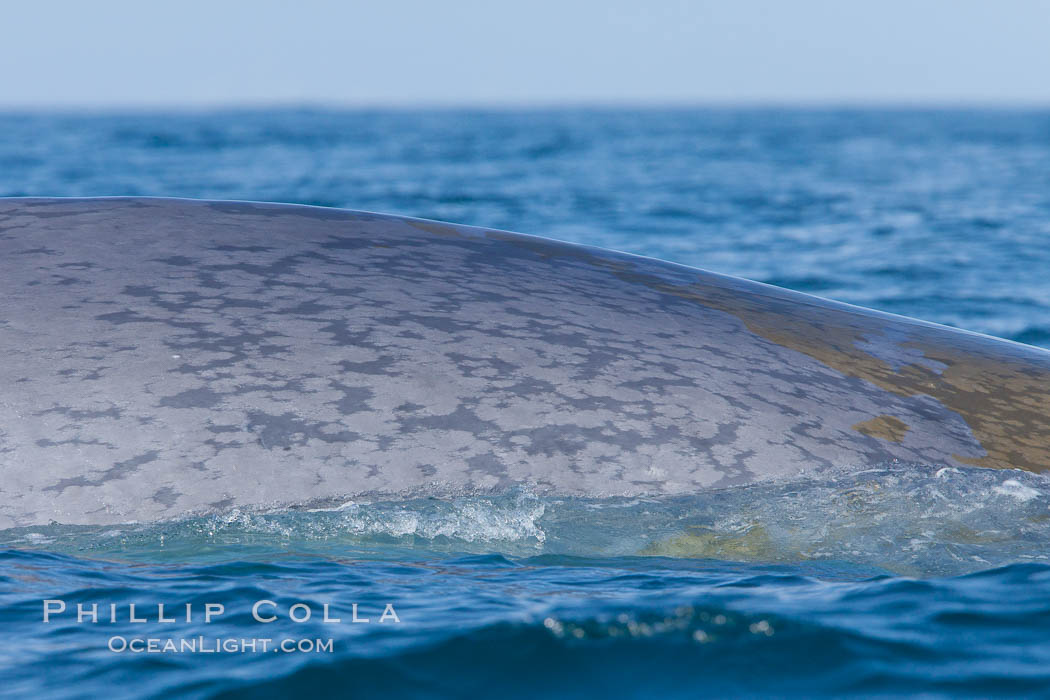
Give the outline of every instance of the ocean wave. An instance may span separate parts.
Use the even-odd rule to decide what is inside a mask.
[[[1044,631],[1050,619],[1050,564],[1017,564],[960,577],[919,580],[887,576],[836,578],[808,576],[799,567],[637,557],[591,560],[551,554],[513,560],[494,554],[415,562],[336,560],[326,557],[291,557],[192,565],[127,565],[48,553],[0,550],[0,619],[12,644],[0,660],[7,691],[32,690],[56,697],[77,697],[77,688],[106,683],[113,697],[284,697],[307,689],[320,694],[351,693],[356,697],[477,697],[498,688],[505,697],[625,697],[768,696],[961,694],[976,696],[1040,693],[1050,678]],[[111,638],[147,637],[187,639],[330,639],[327,653],[192,653],[135,654],[107,652]],[[80,622],[71,610],[41,625],[41,599],[115,604],[117,621]],[[290,621],[288,612],[297,602],[318,611],[328,602],[338,623]],[[169,611],[195,605],[195,617],[163,625],[154,622],[156,602],[169,603]],[[271,600],[279,620],[262,625],[249,614],[254,601]],[[375,625],[375,613],[393,600],[401,623]],[[226,612],[210,624],[199,613],[205,603],[222,603]],[[351,624],[351,605],[359,605],[372,622]],[[148,623],[133,624],[127,607],[134,602]]]

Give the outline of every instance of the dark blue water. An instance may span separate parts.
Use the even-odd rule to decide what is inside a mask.
[[[47,527],[0,531],[0,693],[16,696],[281,696],[321,692],[370,697],[620,697],[879,695],[1048,696],[1050,685],[1050,480],[1024,472],[938,469],[937,465],[870,465],[872,469],[669,499],[557,499],[520,491],[477,497],[346,503],[326,510],[236,511],[108,528]],[[0,195],[153,195],[288,201],[390,212],[521,231],[647,254],[1050,348],[1050,112],[1028,111],[574,110],[518,112],[246,112],[118,115],[0,114]]]

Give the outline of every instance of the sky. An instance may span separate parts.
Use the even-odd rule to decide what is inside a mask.
[[[355,106],[741,103],[1050,104],[1050,0],[514,0],[378,0],[358,1],[182,0],[178,2],[2,0],[4,39],[0,43],[0,108],[198,107],[282,104]]]

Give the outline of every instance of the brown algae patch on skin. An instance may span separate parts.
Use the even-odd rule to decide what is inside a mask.
[[[800,306],[796,313],[758,309],[754,298],[718,295],[704,302],[738,316],[752,332],[780,345],[797,350],[846,375],[862,379],[901,397],[929,396],[964,419],[986,455],[981,456],[951,455],[962,464],[993,468],[1018,468],[1041,473],[1050,467],[1050,355],[1044,360],[1042,351],[1032,348],[1030,353],[1010,355],[987,347],[998,342],[975,335],[948,336],[943,329],[918,323],[911,327],[915,338],[901,346],[921,350],[925,358],[944,364],[945,368],[939,372],[927,366],[912,363],[896,368],[856,347],[858,342],[885,329],[878,315],[866,316],[831,307]]]
[[[641,551],[641,555],[687,558],[709,558],[732,561],[768,561],[777,559],[784,554],[770,537],[765,527],[760,524],[750,524],[740,529],[730,532],[720,532],[700,527],[689,528],[690,532],[665,540],[654,542]]]
[[[852,428],[865,435],[893,442],[900,443],[910,428],[906,423],[892,416],[886,415],[880,415],[875,418],[855,424]]]

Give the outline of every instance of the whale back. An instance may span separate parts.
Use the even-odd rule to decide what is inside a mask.
[[[161,199],[0,199],[0,528],[48,523],[97,524],[159,519],[234,506],[302,503],[364,494],[497,489],[520,483],[545,492],[587,496],[680,494],[785,477],[825,468],[857,468],[895,461],[951,466],[1043,470],[1050,466],[1050,354],[1043,350],[661,261],[517,234],[399,217],[305,206]]]

